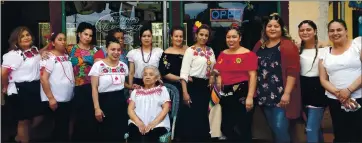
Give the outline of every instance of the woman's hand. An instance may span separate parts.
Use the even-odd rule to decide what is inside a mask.
[[[53,112],[54,111],[57,109],[58,105],[57,106],[57,101],[53,98],[54,99],[49,99],[49,106]]]
[[[247,97],[246,100],[245,104],[247,112],[248,110],[248,113],[251,109],[252,110],[254,104],[253,101],[253,97]]]
[[[286,108],[286,107],[290,102],[290,94],[288,94],[284,93],[282,96],[281,101],[276,105],[279,107]]]
[[[45,50],[43,52],[42,50],[40,54],[42,59],[45,60],[49,58],[49,52]]]
[[[143,122],[141,122],[136,125],[138,127],[139,131],[142,135],[145,135],[146,133],[146,127]]]
[[[188,93],[186,92],[183,93],[183,98],[184,104],[188,106],[190,108],[191,107],[191,103],[192,103],[191,99]]]
[[[341,103],[345,103],[350,97],[351,93],[348,89],[344,89],[340,90],[339,94],[339,98],[338,98]]]
[[[157,123],[154,121],[153,121],[147,125],[145,129],[145,134],[149,132],[151,130],[156,127]]]
[[[95,110],[95,116],[98,122],[102,122],[104,117],[106,116],[104,115],[103,111],[99,108]]]

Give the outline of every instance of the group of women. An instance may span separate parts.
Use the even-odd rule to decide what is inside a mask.
[[[183,45],[184,33],[182,27],[175,27],[170,30],[172,45],[164,51],[160,48],[152,47],[152,28],[144,25],[140,31],[141,46],[128,52],[124,47],[124,32],[118,28],[110,31],[106,38],[106,46],[100,50],[91,44],[93,34],[92,25],[83,22],[79,25],[77,31],[78,45],[66,46],[66,36],[60,32],[52,34],[50,48],[39,50],[32,43],[33,37],[27,27],[21,27],[15,30],[9,40],[11,48],[3,57],[2,70],[2,92],[8,95],[18,120],[18,128],[15,140],[21,142],[29,142],[29,129],[31,123],[35,124],[41,114],[48,113],[54,116],[54,141],[124,141],[124,133],[129,133],[128,142],[156,142],[160,136],[171,131],[170,119],[167,115],[170,109],[170,95],[162,83],[173,84],[180,91],[180,109],[176,120],[175,133],[175,141],[186,142],[210,142],[209,103],[211,99],[211,89],[215,86],[219,92],[222,111],[221,131],[227,141],[252,142],[252,126],[254,106],[260,106],[274,135],[275,142],[290,142],[289,127],[289,120],[300,118],[304,112],[306,116],[307,142],[323,142],[321,123],[326,106],[330,109],[336,142],[360,142],[362,131],[362,112],[359,108],[362,103],[361,74],[361,36],[351,41],[347,35],[347,26],[343,20],[332,20],[328,25],[328,35],[333,47],[318,41],[316,24],[309,20],[302,21],[298,26],[301,43],[296,45],[291,39],[280,16],[272,13],[264,24],[261,39],[253,48],[240,46],[242,32],[239,25],[231,25],[226,34],[226,43],[228,48],[216,56],[212,48],[207,46],[211,33],[210,27],[204,24],[195,24],[195,44],[190,47]]]

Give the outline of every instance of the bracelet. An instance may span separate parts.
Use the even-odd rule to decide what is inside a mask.
[[[351,94],[352,92],[348,87],[347,89]]]

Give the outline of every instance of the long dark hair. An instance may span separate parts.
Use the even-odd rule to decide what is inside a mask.
[[[309,20],[305,20],[301,22],[298,26],[299,29],[303,24],[307,24],[312,27],[314,31],[316,31],[315,39],[315,43],[314,47],[316,51],[316,54],[315,54],[311,68],[307,73],[312,70],[314,64],[316,60],[316,58],[318,54],[318,43],[317,28],[316,24],[313,21]],[[299,54],[303,54],[302,53],[305,48],[305,43],[302,39],[300,47],[300,51]]]
[[[266,47],[265,46],[266,43],[269,39],[266,33],[266,28],[268,24],[271,20],[276,20],[280,26],[281,30],[281,37],[283,37],[289,40],[292,40],[291,36],[290,36],[288,31],[283,20],[277,13],[274,13],[270,15],[266,20],[263,25],[262,35],[261,39],[262,43],[262,47]]]

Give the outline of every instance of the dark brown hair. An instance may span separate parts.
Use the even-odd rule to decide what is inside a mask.
[[[21,39],[22,33],[25,31],[29,32],[30,36],[31,36],[33,41],[34,41],[34,37],[29,28],[24,26],[20,26],[18,27],[11,32],[13,33],[11,33],[8,41],[9,45],[9,51],[14,50],[21,50],[20,45],[19,47],[19,43]]]
[[[299,29],[303,24],[307,24],[312,27],[313,30],[316,31],[315,40],[315,47],[314,47],[316,51],[316,53],[314,57],[311,69],[307,72],[310,72],[311,71],[316,60],[318,53],[318,46],[317,48],[318,43],[317,28],[317,26],[313,21],[309,20],[305,20],[301,22],[298,26]],[[302,53],[305,48],[305,43],[302,39],[300,47],[300,51],[299,54],[303,54]]]

